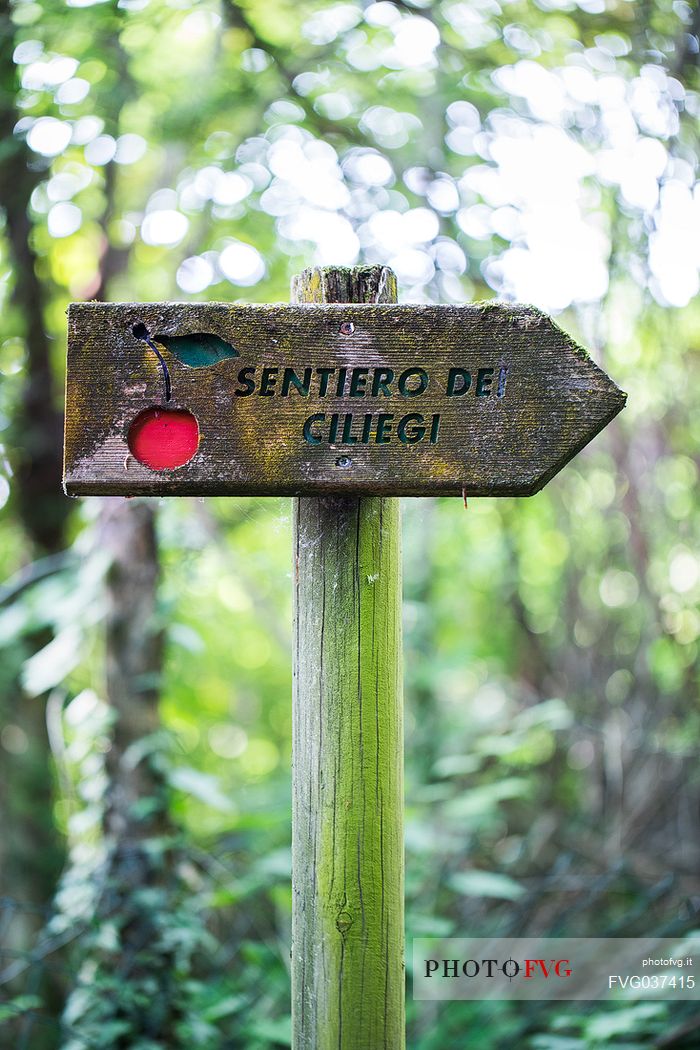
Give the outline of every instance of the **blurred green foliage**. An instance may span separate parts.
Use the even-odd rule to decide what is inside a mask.
[[[588,347],[630,397],[626,412],[542,492],[528,501],[404,500],[408,947],[412,935],[679,935],[698,922],[698,638],[700,634],[698,339],[698,6],[669,0],[488,0],[397,3],[177,0],[1,0],[1,126],[12,129],[0,152],[0,577],[1,802],[9,831],[3,849],[0,1045],[37,1048],[274,1047],[289,1044],[291,519],[288,500],[159,500],[159,621],[168,638],[159,702],[162,730],[141,745],[157,772],[171,825],[149,841],[156,879],[106,914],[96,898],[104,859],[105,762],[115,729],[104,691],[104,582],[110,566],[99,541],[97,500],[74,505],[58,552],[36,549],[20,499],[27,453],[20,404],[33,375],[29,312],[20,295],[30,271],[40,278],[41,314],[59,399],[68,301],[82,298],[287,300],[289,276],[310,263],[382,262],[396,268],[405,300],[463,301],[493,294],[536,300]],[[698,1010],[664,1003],[481,1004],[412,1002],[408,988],[409,1044],[415,1050],[514,1046],[543,1050],[698,1045]],[[55,903],[34,883],[52,833],[66,857]],[[166,959],[174,1012],[165,1038],[151,976]],[[21,189],[29,203],[28,258],[18,256],[11,201]],[[122,955],[122,930],[143,921],[154,934],[133,960]],[[44,769],[51,770],[52,799],[36,786]]]

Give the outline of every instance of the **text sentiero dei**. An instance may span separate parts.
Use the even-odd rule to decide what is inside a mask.
[[[414,366],[404,370],[397,376],[391,367],[306,367],[301,374],[291,367],[267,366],[246,366],[238,372],[238,385],[233,392],[234,396],[288,397],[296,395],[321,399],[418,399],[431,389],[431,382],[447,398],[464,396],[472,392],[475,397],[505,397],[508,367],[481,366],[474,377],[469,369],[451,366],[445,375],[432,376],[427,368]],[[303,439],[310,445],[323,443],[349,445],[374,443],[385,444],[394,439],[411,445],[425,439],[436,445],[439,437],[441,413],[432,413],[427,416],[420,412],[360,412],[315,412],[306,417],[302,426]]]

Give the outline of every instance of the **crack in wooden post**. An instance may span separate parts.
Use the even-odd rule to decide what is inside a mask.
[[[323,496],[294,499],[295,626],[293,721],[293,873],[292,984],[293,1048],[297,1050],[399,1050],[405,1046],[404,995],[403,726],[401,656],[401,587],[399,503],[397,498]],[[396,277],[385,267],[307,269],[292,282],[293,303],[396,303]],[[343,469],[353,471],[351,459]]]

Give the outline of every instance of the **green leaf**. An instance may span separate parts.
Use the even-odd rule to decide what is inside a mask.
[[[273,851],[260,859],[256,866],[258,872],[279,878],[288,879],[291,875],[291,852],[287,847]]]
[[[95,1005],[96,1001],[95,993],[92,989],[77,987],[69,996],[64,1012],[63,1018],[66,1025],[70,1026],[86,1016]]]
[[[26,691],[30,696],[38,696],[59,684],[78,664],[81,656],[80,647],[82,636],[78,627],[70,626],[59,632],[53,640],[25,662],[23,674],[23,684]]]
[[[189,767],[181,767],[172,770],[169,775],[169,779],[172,786],[197,798],[201,801],[215,809],[225,812],[231,810],[233,803],[223,794],[215,777]]]
[[[445,804],[445,811],[449,817],[462,819],[482,816],[495,810],[499,802],[517,798],[527,799],[529,784],[526,779],[518,777],[510,777],[488,784],[484,784],[471,788]]]
[[[662,1003],[650,1003],[646,1002],[624,1009],[616,1010],[593,1017],[586,1027],[586,1036],[597,1041],[607,1041],[619,1036],[628,1035],[638,1035],[647,1029],[650,1021],[664,1017],[666,1013],[666,1005]]]
[[[581,1050],[587,1045],[582,1039],[548,1034],[535,1035],[531,1044],[533,1050]]]
[[[16,1018],[27,1012],[34,1010],[41,1009],[42,1004],[40,999],[36,996],[32,995],[24,995],[0,1004],[0,1022]]]
[[[231,1015],[241,1010],[245,1005],[247,1001],[246,997],[242,995],[231,995],[220,1000],[204,1010],[203,1015],[204,1019],[209,1022],[214,1022],[223,1018]]]
[[[414,913],[409,910],[406,915],[406,927],[412,937],[451,937],[455,930],[454,920],[440,916]]]
[[[250,1034],[258,1038],[267,1040],[276,1045],[291,1046],[291,1017],[287,1017],[279,1019],[259,1021],[251,1026],[248,1030]]]
[[[448,881],[451,888],[457,892],[470,897],[480,897],[516,900],[524,894],[524,889],[514,880],[508,876],[502,874],[477,870],[455,873]]]
[[[453,754],[443,756],[435,762],[434,769],[435,775],[441,777],[461,776],[473,773],[478,769],[482,761],[480,757],[472,754]]]

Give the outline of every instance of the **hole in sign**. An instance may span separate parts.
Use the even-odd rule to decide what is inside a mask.
[[[199,445],[200,435],[198,423],[194,415],[186,410],[168,409],[154,406],[141,412],[131,424],[128,435],[128,447],[133,457],[142,464],[154,470],[174,469],[186,464],[194,457]]]

